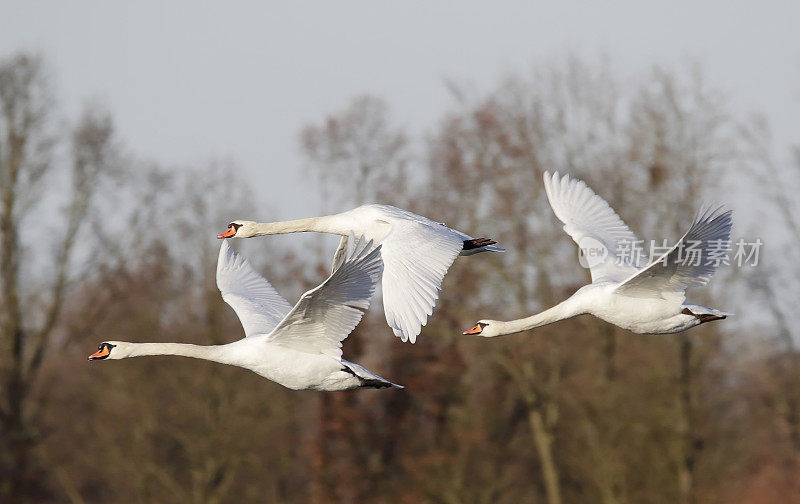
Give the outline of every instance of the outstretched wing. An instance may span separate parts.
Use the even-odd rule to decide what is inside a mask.
[[[269,282],[254,270],[247,259],[234,251],[229,245],[227,240],[222,240],[218,261],[216,275],[217,285],[224,301],[232,307],[242,323],[246,337],[258,334],[269,334],[286,315],[291,309],[291,305],[281,296],[274,289]]]
[[[392,223],[392,230],[382,242],[382,255],[384,263],[384,272],[382,280],[383,301],[386,320],[396,336],[402,340],[414,343],[428,317],[433,311],[444,276],[455,259],[463,249],[464,241],[457,233],[442,225],[429,225],[416,221],[397,221]]]
[[[659,297],[683,302],[685,288],[705,285],[710,280],[730,244],[732,220],[732,211],[720,207],[700,209],[695,217],[691,227],[673,247],[646,267],[621,283],[616,290],[621,294],[637,297]]]
[[[381,247],[372,248],[372,241],[365,244],[361,241],[355,244],[352,254],[319,286],[305,293],[297,303],[269,336],[269,341],[297,350],[309,353],[320,353],[341,359],[341,343],[358,324],[369,304],[382,270]]]
[[[616,288],[616,292],[635,297],[658,297],[683,302],[685,288],[704,285],[708,282],[720,263],[721,259],[729,246],[732,223],[732,211],[721,207],[701,209],[697,214],[692,225],[685,235],[668,251],[643,269],[624,281]]]
[[[603,246],[608,253],[603,260],[589,262],[592,282],[604,280],[621,281],[633,274],[647,261],[636,236],[603,198],[599,196],[581,180],[570,178],[568,174],[561,177],[556,173],[545,172],[543,177],[547,197],[555,214],[564,224],[564,229],[581,248]]]

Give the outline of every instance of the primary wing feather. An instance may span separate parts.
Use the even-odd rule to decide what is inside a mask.
[[[305,293],[298,302],[278,325],[269,337],[269,341],[287,347],[309,353],[320,353],[341,359],[341,341],[345,339],[360,321],[369,304],[382,270],[381,247],[372,248],[372,241],[365,244],[361,242],[355,245],[353,253],[319,286]]]
[[[721,207],[701,209],[697,214],[691,227],[672,248],[649,265],[620,284],[616,289],[619,293],[636,297],[659,297],[683,302],[684,292],[688,287],[705,285],[714,273],[720,262],[714,255],[723,253],[729,244],[732,225],[732,211]]]
[[[592,282],[604,280],[621,281],[637,271],[647,261],[636,236],[603,198],[599,196],[581,180],[570,178],[568,174],[561,177],[556,173],[545,172],[543,177],[547,197],[556,216],[564,225],[564,229],[580,247],[585,238],[592,238],[600,242],[608,251],[608,255],[604,261],[590,268]],[[635,249],[639,253],[624,253]]]
[[[344,235],[340,238],[340,242],[335,253],[332,261],[331,270],[331,274],[343,263],[346,258],[347,254],[348,246],[349,241],[352,236],[352,232],[350,236]]]
[[[241,322],[247,337],[257,334],[267,334],[272,331],[291,309],[291,305],[281,296],[277,292],[266,279],[257,273],[250,264],[248,260],[234,251],[229,245],[227,240],[223,240],[221,245],[216,272],[216,280],[223,299],[227,303],[233,308]]]
[[[384,263],[383,284],[382,288],[385,317],[394,334],[402,340],[414,343],[428,317],[433,311],[444,276],[455,259],[463,249],[463,238],[442,224],[408,220],[392,222],[392,230],[382,242],[382,255]]]

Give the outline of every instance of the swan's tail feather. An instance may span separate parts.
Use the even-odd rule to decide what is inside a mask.
[[[683,314],[694,316],[702,323],[718,320],[726,319],[729,316],[734,315],[731,313],[725,312],[718,310],[697,305],[684,305]]]
[[[469,250],[486,246],[496,244],[497,242],[488,238],[476,238],[474,239],[464,240],[463,245],[463,250]]]
[[[376,380],[364,379],[362,383],[361,388],[373,388],[377,389],[386,388],[398,388],[400,389],[405,388],[401,385],[395,384],[384,379]]]
[[[461,255],[470,255],[486,251],[501,252],[505,252],[505,250],[501,248],[492,246],[498,242],[489,238],[485,238],[468,239],[464,240]]]
[[[378,389],[383,388],[405,388],[402,386],[391,382],[371,372],[359,365],[348,361],[343,360],[341,361],[347,371],[351,373],[359,379],[361,383],[360,388],[374,388]]]

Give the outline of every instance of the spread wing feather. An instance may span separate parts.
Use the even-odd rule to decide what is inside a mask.
[[[259,334],[267,334],[272,331],[291,309],[291,305],[273,288],[269,282],[255,271],[247,259],[234,251],[229,245],[227,240],[223,240],[221,245],[216,272],[216,280],[223,299],[227,303],[233,308],[241,322],[247,337]]]
[[[672,248],[649,265],[621,283],[615,290],[626,295],[637,297],[651,297],[656,296],[683,301],[685,288],[705,285],[710,279],[720,263],[718,257],[725,252],[730,242],[730,234],[732,226],[732,211],[719,206],[699,210],[691,227]]]
[[[306,292],[270,335],[268,341],[308,353],[320,353],[341,359],[341,342],[346,338],[359,322],[368,306],[382,271],[381,246],[373,248],[372,241],[365,243],[360,241],[355,243],[353,253],[321,285]]]
[[[463,249],[463,238],[448,228],[437,224],[431,225],[413,221],[397,221],[392,223],[392,230],[382,242],[382,255],[384,263],[383,284],[382,288],[385,317],[394,334],[402,340],[414,343],[428,317],[433,311],[444,276],[455,259]]]
[[[568,174],[562,177],[557,173],[551,174],[545,171],[543,179],[547,196],[555,215],[564,223],[564,229],[580,247],[586,246],[589,238],[598,241],[608,252],[608,256],[602,261],[590,268],[592,282],[605,280],[621,281],[634,273],[646,263],[646,257],[641,248],[635,235],[604,199],[599,196],[581,180],[570,178]]]

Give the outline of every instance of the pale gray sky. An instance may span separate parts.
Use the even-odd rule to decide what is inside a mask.
[[[62,112],[73,113],[88,98],[100,98],[112,111],[125,144],[133,153],[169,164],[186,164],[223,156],[235,159],[253,180],[255,188],[283,218],[312,214],[316,196],[297,174],[302,164],[296,144],[299,127],[343,106],[356,94],[369,92],[386,98],[399,122],[418,135],[435,126],[435,119],[451,105],[443,79],[465,80],[486,91],[507,72],[526,72],[534,65],[574,51],[590,57],[604,52],[622,75],[641,72],[654,63],[678,66],[689,58],[701,63],[711,84],[728,95],[737,113],[760,112],[769,117],[778,147],[800,142],[800,34],[800,1],[769,1],[439,2],[254,2],[142,1],[132,2],[86,1],[52,2],[0,0],[0,55],[16,49],[40,50],[54,67]]]

